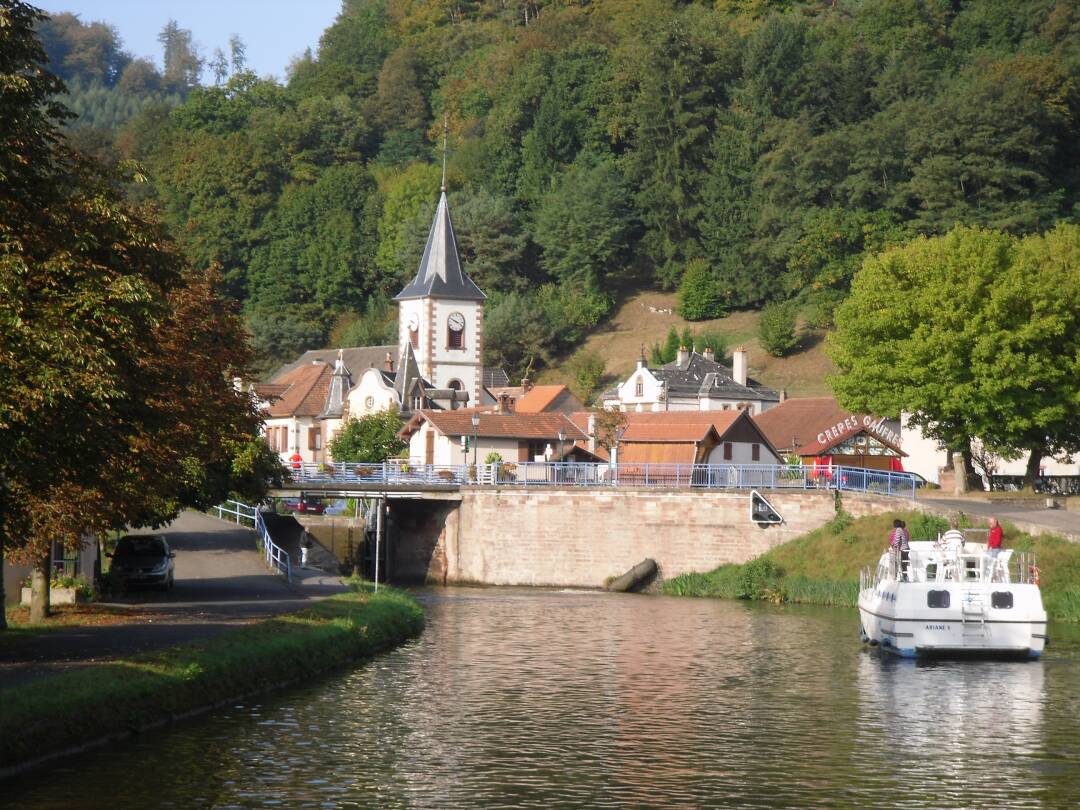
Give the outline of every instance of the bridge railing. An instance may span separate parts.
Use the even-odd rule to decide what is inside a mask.
[[[498,485],[530,488],[549,486],[732,489],[831,489],[914,498],[916,479],[910,474],[841,466],[819,466],[747,464],[682,464],[547,462],[503,462],[473,465],[429,465],[398,461],[377,464],[333,463],[306,463],[288,468],[292,485],[311,485],[427,486]]]
[[[266,525],[261,512],[257,506],[253,506],[234,500],[230,500],[210,508],[209,512],[221,519],[232,520],[238,524],[253,528],[258,534],[263,556],[267,566],[283,575],[287,582],[291,582],[291,556],[274,542]]]

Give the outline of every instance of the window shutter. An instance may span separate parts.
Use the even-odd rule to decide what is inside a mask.
[[[760,461],[760,445],[757,443],[752,443],[752,461]]]
[[[725,442],[723,456],[724,460],[731,460],[733,456],[733,450],[731,442]]]
[[[315,441],[315,428],[308,428],[308,450],[316,450]]]

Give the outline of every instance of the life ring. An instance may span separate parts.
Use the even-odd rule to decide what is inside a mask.
[[[1040,586],[1041,580],[1041,574],[1040,570],[1036,565],[1032,564],[1029,568],[1030,573],[1032,578],[1032,581],[1037,587]]]

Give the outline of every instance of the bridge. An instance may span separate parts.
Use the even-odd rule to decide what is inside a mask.
[[[504,462],[470,465],[422,465],[401,461],[389,461],[377,464],[349,463],[305,463],[288,467],[288,483],[270,492],[271,497],[296,497],[306,493],[328,498],[459,500],[462,487],[492,487],[531,490],[544,488],[735,490],[765,489],[798,490],[834,490],[867,493],[915,500],[916,477],[910,474],[843,466],[822,466],[743,464],[672,464],[549,462]]]

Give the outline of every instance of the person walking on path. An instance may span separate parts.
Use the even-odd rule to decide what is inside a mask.
[[[307,568],[309,552],[313,545],[310,535],[305,531],[302,536],[300,541],[301,565],[302,570]]]

